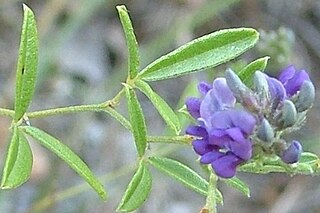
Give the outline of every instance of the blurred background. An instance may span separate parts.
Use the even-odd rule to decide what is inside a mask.
[[[320,1],[316,0],[145,0],[126,1],[96,0],[25,0],[27,4],[33,9],[36,15],[40,40],[39,73],[36,92],[30,110],[38,110],[62,106],[103,102],[116,94],[126,77],[127,51],[122,30],[115,7],[119,4],[125,4],[129,10],[140,47],[141,57],[143,67],[158,57],[199,36],[224,28],[248,26],[258,29],[261,34],[261,39],[254,49],[227,64],[214,69],[174,79],[152,83],[153,88],[176,109],[183,105],[183,100],[179,97],[195,89],[185,91],[188,86],[205,79],[210,81],[229,67],[240,69],[250,61],[267,55],[271,56],[266,72],[276,76],[285,65],[294,64],[297,68],[308,70],[317,88],[320,80]],[[0,213],[34,213],[38,212],[81,213],[93,213],[114,212],[135,168],[136,151],[130,133],[114,120],[104,113],[82,113],[31,120],[31,124],[41,128],[60,139],[75,151],[104,182],[109,194],[108,202],[102,202],[94,192],[62,161],[34,141],[30,140],[34,156],[34,164],[31,179],[16,190],[0,190]],[[252,175],[239,173],[239,177],[249,184],[251,191],[250,200],[224,184],[220,185],[224,198],[224,206],[219,206],[219,212],[224,213],[302,213],[320,212],[320,178],[303,176],[290,177],[284,174]],[[15,85],[15,73],[22,18],[22,1],[14,0],[0,0],[0,107],[12,109]],[[199,212],[205,202],[204,198],[152,169],[154,178],[152,192],[146,203],[136,212],[191,213]],[[305,150],[320,154],[319,130],[319,92],[313,109],[309,112],[307,123],[302,130],[290,137],[299,139],[303,144]],[[197,157],[188,146],[152,145],[149,152],[174,158],[201,172],[199,166],[195,161]],[[165,134],[166,130],[161,118],[145,97],[141,94],[140,98],[148,123],[148,130],[151,135]],[[9,135],[10,120],[5,117],[0,117],[0,165],[2,169]],[[125,114],[126,107],[124,99],[118,109]]]

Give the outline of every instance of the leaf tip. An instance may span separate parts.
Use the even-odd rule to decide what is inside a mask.
[[[116,8],[118,12],[127,12],[127,10],[125,6],[126,5],[117,5]]]
[[[104,190],[100,192],[99,194],[100,198],[104,201],[107,201],[108,196],[106,191]]]
[[[0,189],[6,189],[3,177],[0,184]]]
[[[267,63],[271,57],[270,56],[267,56],[263,57],[257,60],[262,61],[266,63]]]
[[[27,4],[23,3],[23,10],[25,13],[29,13],[33,14],[32,10],[30,8]]]
[[[252,28],[241,28],[246,31],[248,32],[246,33],[250,33],[253,37],[253,40],[252,40],[254,44],[257,43],[258,39],[259,41],[260,35],[260,34],[256,29]]]
[[[122,205],[119,205],[116,210],[116,212],[124,212],[124,208],[123,210]]]
[[[8,186],[4,184],[5,185],[1,185],[0,188],[4,190],[8,189],[12,189],[12,187]]]
[[[3,177],[0,185],[0,189],[4,189],[3,190],[16,188],[17,186],[12,185],[7,183],[6,179]]]
[[[25,10],[29,9],[29,8],[24,2],[23,4],[23,8],[24,12]]]

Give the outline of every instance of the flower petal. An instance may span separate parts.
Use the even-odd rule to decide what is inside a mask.
[[[192,135],[204,138],[207,138],[208,136],[208,134],[205,128],[201,126],[189,126],[186,130],[186,134]]]
[[[274,78],[270,77],[269,78],[266,74],[267,83],[268,81],[269,90],[271,98],[271,103],[273,104],[272,108],[276,108],[280,102],[281,101],[286,97],[286,91],[282,83],[278,80]]]
[[[233,153],[240,158],[244,160],[248,160],[251,158],[252,154],[252,145],[250,141],[244,138],[243,134],[239,128],[233,128],[226,130],[226,131],[233,140],[229,142],[228,146],[227,146],[230,150]]]
[[[219,111],[234,107],[236,100],[228,86],[226,82],[225,78],[218,78],[214,80],[212,90],[208,91],[205,96],[201,104],[200,109],[200,113],[201,117],[205,119],[207,121],[206,117],[207,118],[208,118],[213,114],[218,111]]]
[[[283,84],[293,77],[295,75],[296,71],[295,67],[293,65],[289,65],[289,66],[281,70],[281,72],[278,78]]]
[[[219,104],[220,105],[219,110],[223,110],[227,108],[234,107],[236,100],[232,92],[228,86],[225,78],[216,78],[213,83],[213,89],[212,89]]]
[[[215,172],[219,177],[228,178],[230,178],[234,176],[236,172],[236,168],[239,164],[243,162],[243,161],[236,156],[231,153],[232,154],[228,153],[227,154],[219,158],[211,163],[211,165]]]
[[[212,151],[207,153],[203,155],[200,159],[200,163],[205,164],[209,164],[216,160],[224,155],[224,154],[216,150],[214,150]]]
[[[231,139],[225,130],[217,129],[210,129],[212,130],[208,133],[209,135],[209,144],[215,145],[220,147],[221,148],[225,148],[226,144],[227,146]]]
[[[235,141],[241,141],[245,140],[243,133],[240,128],[236,127],[232,127],[234,128],[230,128],[226,130],[225,129],[226,134],[227,134]]]
[[[231,116],[232,112],[231,110],[227,110],[225,111],[219,111],[213,114],[208,120],[209,121],[207,125],[207,129],[213,128],[222,129],[227,129],[233,127],[233,124]]]
[[[212,86],[206,82],[200,82],[198,85],[198,90],[202,95],[206,95],[208,91],[212,89]]]
[[[210,117],[221,108],[220,107],[218,100],[216,98],[213,90],[210,90],[205,96],[202,102],[201,101],[200,110],[200,116],[207,122],[209,117]]]
[[[204,155],[204,154],[213,150],[214,146],[210,145],[207,140],[201,139],[197,140],[195,140],[192,142],[193,148],[196,153],[200,155]]]
[[[300,89],[304,81],[310,81],[309,75],[308,74],[305,70],[301,70],[301,71],[295,73],[295,75],[284,84],[284,86],[288,95],[291,96],[298,92]]]
[[[200,116],[200,108],[201,100],[198,98],[193,97],[190,97],[186,100],[186,104],[185,102],[188,111],[192,117],[197,118],[201,117]]]
[[[254,116],[250,113],[244,110],[233,110],[231,111],[230,112],[230,116],[232,120],[233,126],[233,127],[237,127],[241,129],[242,131],[248,135],[250,135],[253,131],[256,124],[256,120]]]

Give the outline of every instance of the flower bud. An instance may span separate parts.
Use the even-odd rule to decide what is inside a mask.
[[[300,89],[296,103],[296,108],[298,112],[301,112],[306,110],[310,108],[312,105],[314,101],[315,97],[315,90],[314,86],[311,81],[304,81]]]
[[[257,133],[257,137],[263,141],[268,143],[265,145],[271,146],[274,138],[274,131],[272,127],[268,121],[268,120],[264,118],[261,123],[259,127],[258,128]]]
[[[229,87],[233,94],[240,103],[246,108],[250,111],[256,111],[258,108],[259,107],[255,96],[253,92],[244,84],[238,76],[238,75],[234,73],[231,69],[227,69],[225,75],[228,87]]]
[[[260,101],[264,101],[265,104],[267,102],[264,100],[268,100],[269,88],[268,83],[266,79],[266,78],[262,72],[258,71],[256,71],[254,75],[254,87],[255,91],[260,99]]]
[[[302,147],[300,143],[300,142],[293,140],[289,147],[285,150],[282,152],[281,157],[282,161],[288,164],[292,164],[298,162],[300,158],[302,151]]]
[[[202,95],[206,95],[208,91],[212,89],[212,85],[209,84],[205,82],[200,82],[198,85],[198,90]]]
[[[241,80],[238,75],[234,73],[231,69],[227,69],[225,73],[225,77],[228,85],[230,89],[233,93],[236,98],[241,98],[243,93],[245,93],[248,88],[245,85]]]
[[[297,113],[295,105],[289,100],[285,100],[283,103],[282,111],[282,115],[283,127],[289,127],[294,125],[297,120]]]
[[[201,100],[198,98],[193,97],[189,97],[186,101],[186,104],[185,102],[188,111],[192,117],[196,119],[200,117],[200,108]]]

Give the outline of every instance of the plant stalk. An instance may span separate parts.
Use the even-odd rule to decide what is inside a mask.
[[[13,118],[14,116],[14,111],[12,110],[1,108],[0,109],[0,115],[2,115],[9,116]]]
[[[202,212],[213,213],[217,213],[217,211],[216,204],[217,206],[216,199],[216,193],[217,183],[218,177],[212,172],[211,172],[209,180],[209,184],[208,193],[206,201],[206,204],[203,210],[205,210]]]

